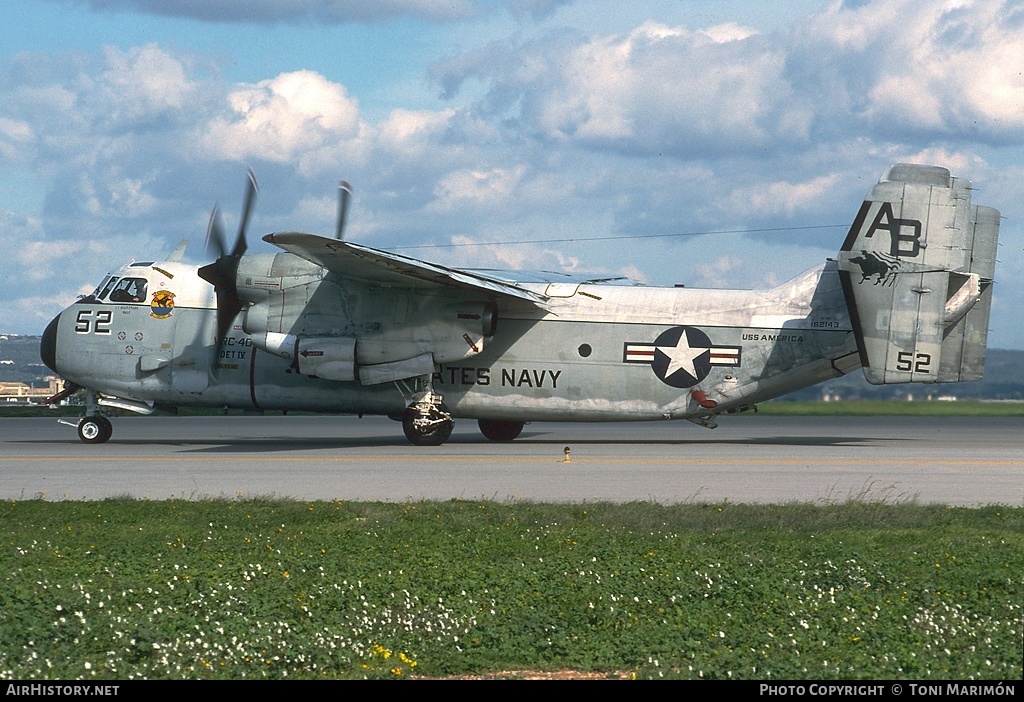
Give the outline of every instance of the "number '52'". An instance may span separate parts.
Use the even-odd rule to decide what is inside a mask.
[[[80,310],[76,318],[75,332],[82,334],[87,334],[91,332],[97,334],[111,334],[110,327],[113,313],[109,310],[100,310],[95,312],[95,318],[93,318],[93,312],[89,310]]]
[[[897,357],[896,370],[899,371],[923,373],[930,373],[931,354],[921,353],[915,354],[907,351],[899,352]]]

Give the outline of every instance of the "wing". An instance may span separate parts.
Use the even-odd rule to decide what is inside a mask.
[[[546,296],[508,282],[476,272],[461,271],[357,244],[309,234],[295,232],[272,233],[263,237],[265,241],[342,276],[375,284],[419,288],[441,287],[479,289],[491,293],[538,303],[546,301]]]
[[[475,275],[510,284],[524,283],[543,284],[565,284],[569,283],[599,285],[641,286],[641,284],[625,276],[610,276],[606,274],[600,274],[581,272],[561,272],[537,270],[514,270],[482,269],[458,269],[463,273]]]

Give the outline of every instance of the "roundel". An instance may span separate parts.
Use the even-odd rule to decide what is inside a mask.
[[[652,368],[659,379],[670,386],[678,388],[689,388],[703,380],[711,370],[711,349],[713,345],[709,337],[698,329],[690,327],[673,327],[660,334],[654,342],[655,347]]]
[[[649,365],[658,379],[669,386],[682,389],[694,387],[708,376],[714,366],[741,367],[742,347],[714,344],[705,332],[695,327],[677,326],[662,331],[653,342],[628,342],[624,343],[623,363]]]

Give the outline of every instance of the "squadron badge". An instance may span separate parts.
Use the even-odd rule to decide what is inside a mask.
[[[150,304],[151,308],[151,316],[158,319],[165,319],[171,316],[174,306],[174,302],[175,294],[166,290],[159,290],[153,293],[152,299]]]
[[[678,388],[690,388],[702,381],[710,372],[713,366],[726,366],[735,367],[740,365],[741,347],[714,345],[706,333],[696,328],[680,326],[668,329],[658,336],[654,343],[625,343],[623,362],[650,364],[657,377],[665,384]]]

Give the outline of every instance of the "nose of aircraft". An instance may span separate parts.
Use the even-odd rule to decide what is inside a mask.
[[[48,324],[43,333],[40,346],[40,356],[43,363],[54,372],[59,374],[56,364],[56,345],[57,331],[60,315],[58,315]]]

